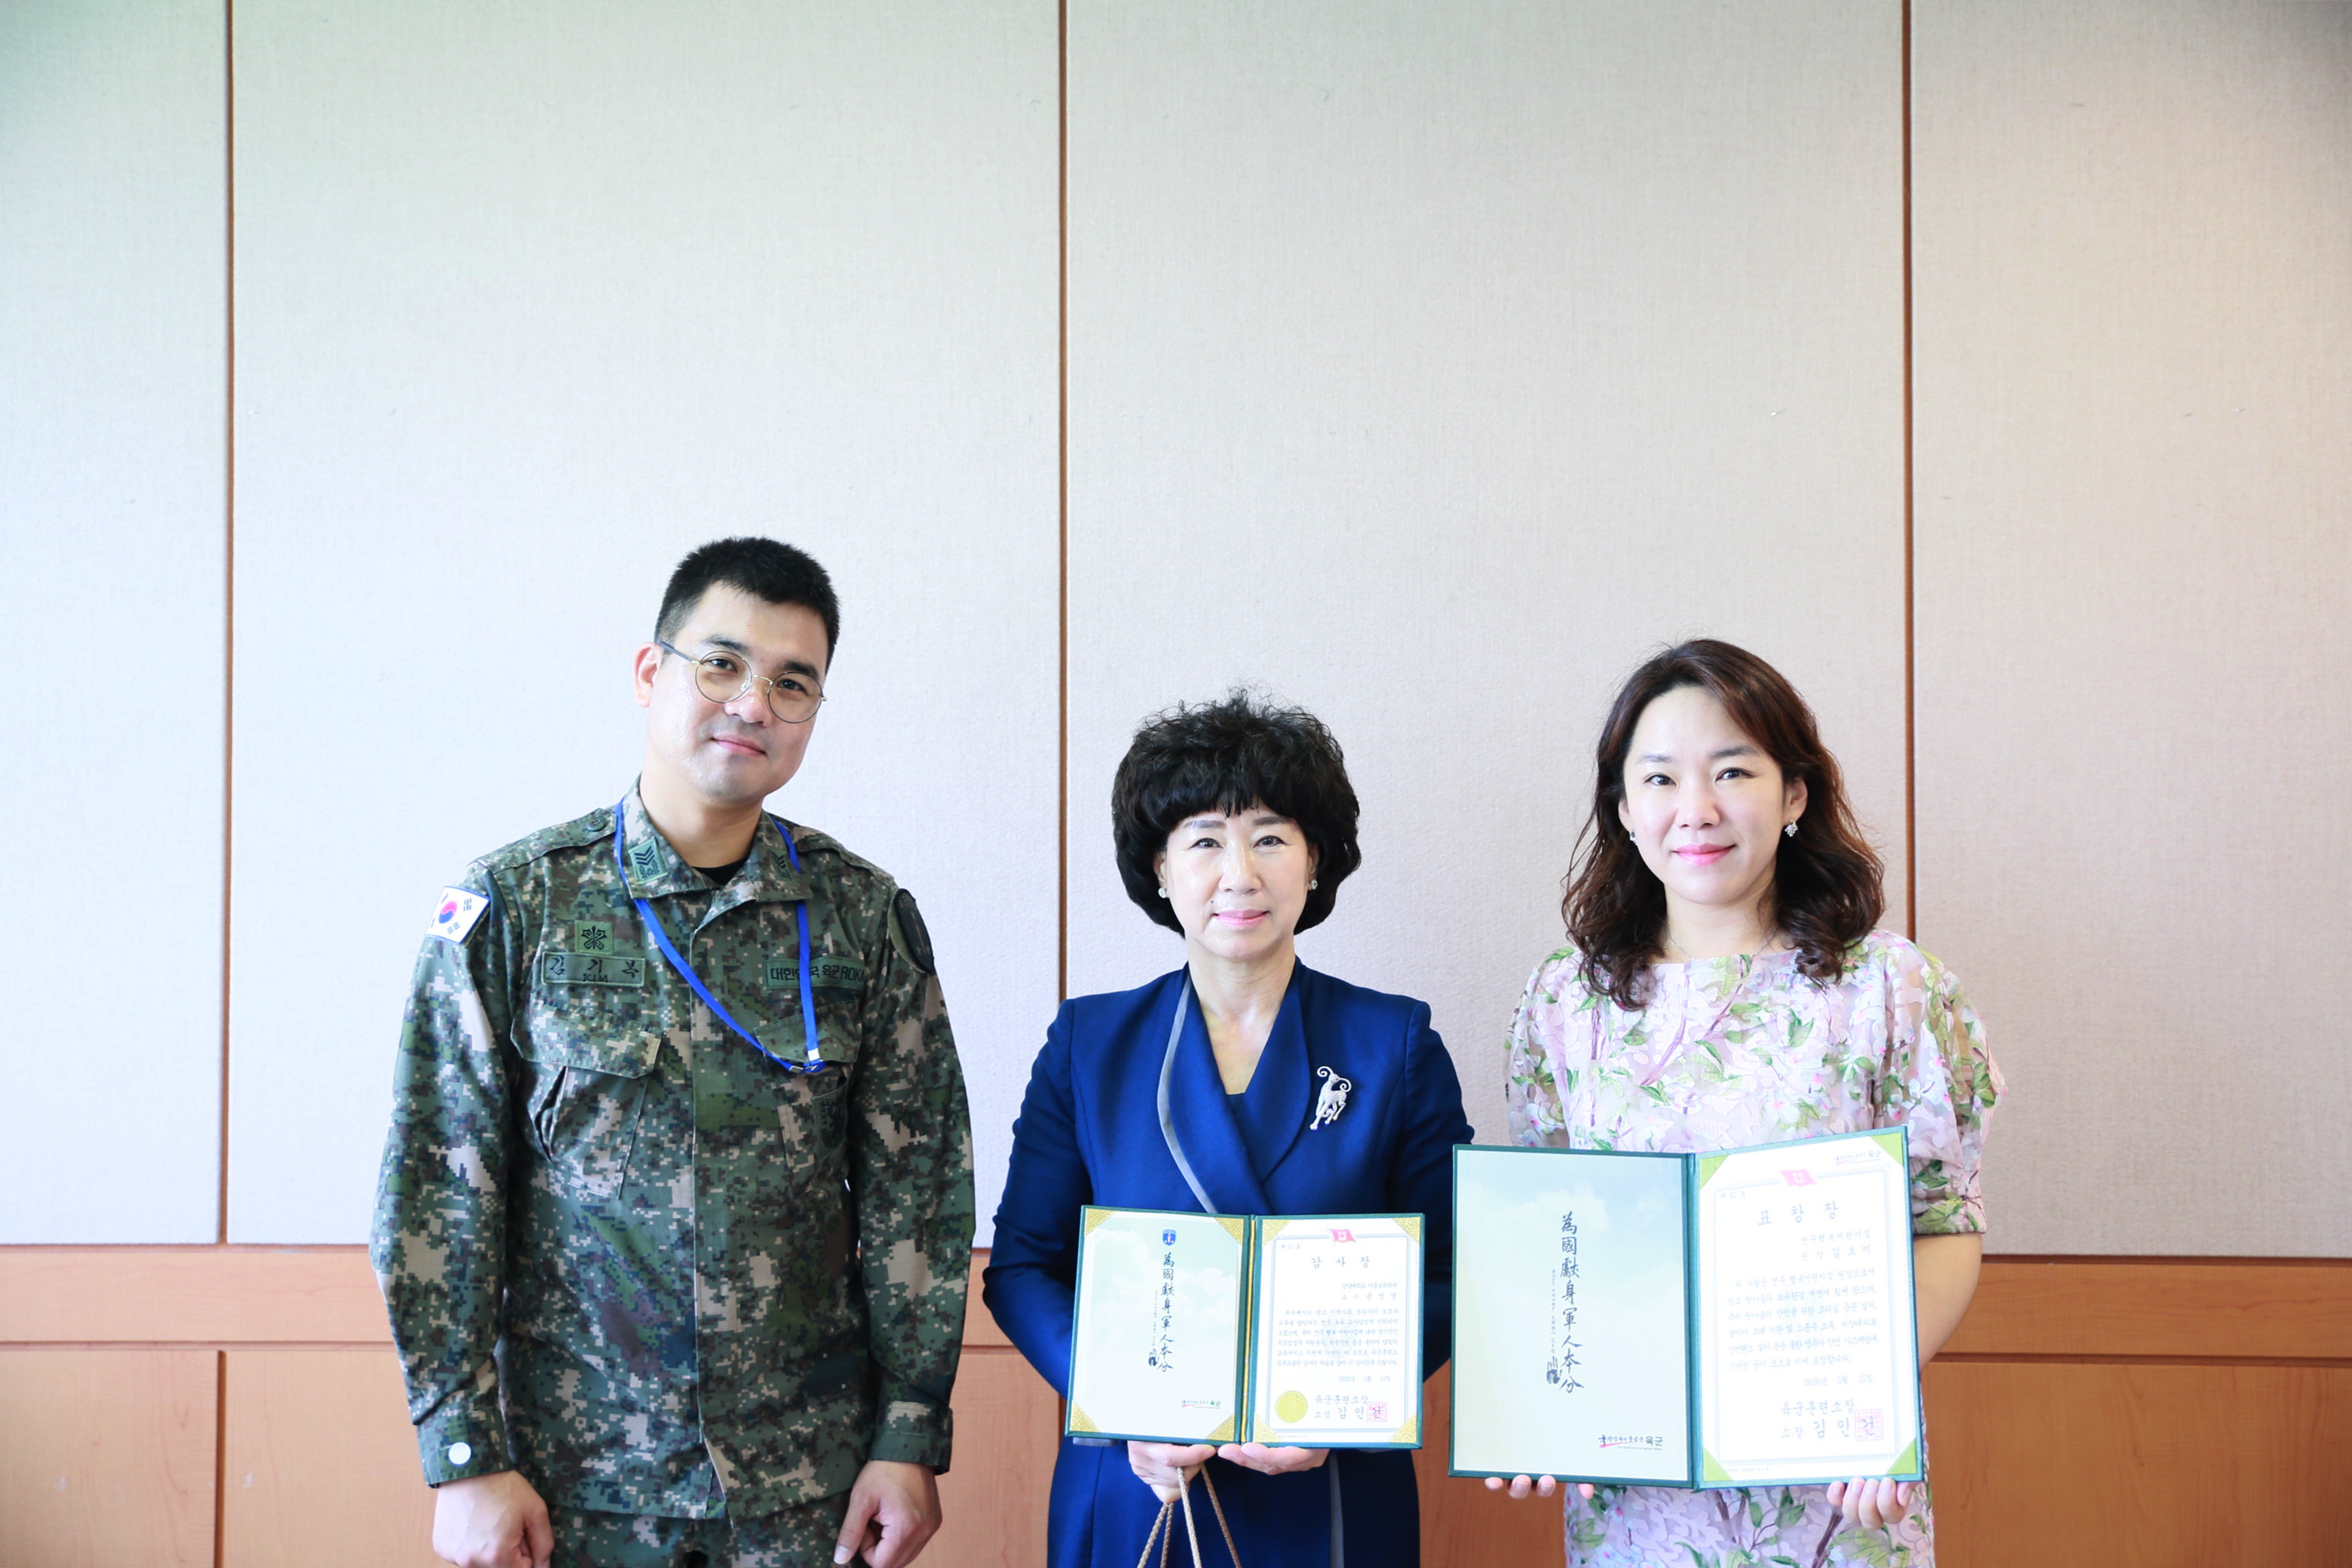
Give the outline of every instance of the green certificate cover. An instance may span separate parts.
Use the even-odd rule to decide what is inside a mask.
[[[1896,1128],[1700,1155],[1464,1146],[1455,1151],[1456,1263],[1451,1472],[1457,1475],[1550,1475],[1565,1479],[1695,1488],[1823,1483],[1860,1477],[1920,1479],[1920,1415],[1906,1132]]]
[[[1082,1214],[1066,1435],[1177,1443],[1260,1443],[1321,1447],[1419,1447],[1423,1217],[1418,1215],[1235,1216],[1088,1207]]]

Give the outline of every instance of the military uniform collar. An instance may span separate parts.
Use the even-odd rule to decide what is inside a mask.
[[[706,880],[676,850],[647,816],[638,788],[633,787],[623,802],[623,854],[629,890],[634,897],[649,899],[676,893],[708,891]],[[719,893],[711,912],[743,902],[758,900],[796,901],[805,897],[805,877],[794,873],[781,834],[772,817],[763,812],[755,831],[748,862]]]
[[[763,811],[756,828],[748,862],[721,892],[721,902],[797,901],[807,896],[806,831],[794,834],[795,845],[803,858],[803,869],[795,872],[775,816]]]

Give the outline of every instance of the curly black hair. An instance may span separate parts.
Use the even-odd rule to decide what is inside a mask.
[[[1188,817],[1209,810],[1230,814],[1257,804],[1297,823],[1316,853],[1315,888],[1308,892],[1297,929],[1307,930],[1329,916],[1339,884],[1360,866],[1358,799],[1347,776],[1341,748],[1325,723],[1303,710],[1278,706],[1238,688],[1215,702],[1180,705],[1150,717],[1139,727],[1114,777],[1111,803],[1115,845],[1121,878],[1130,899],[1157,923],[1181,932],[1181,924],[1160,892],[1156,865],[1171,830]]]

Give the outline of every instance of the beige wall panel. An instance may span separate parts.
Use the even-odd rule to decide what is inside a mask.
[[[434,1494],[423,1479],[395,1358],[387,1346],[344,1350],[231,1352],[228,1355],[222,1497],[223,1561],[240,1568],[303,1568],[324,1561],[347,1568],[429,1568],[437,1561],[430,1544]]]
[[[1916,164],[1920,939],[1961,974],[2011,1082],[1987,1168],[1993,1244],[2000,1251],[2336,1255],[2352,1252],[2352,1131],[2339,1093],[2348,1036],[2338,978],[2352,927],[2336,874],[2352,860],[2352,821],[2334,803],[2352,756],[2352,5],[2035,4],[1924,5],[1916,10]]]
[[[0,1349],[0,1568],[191,1568],[214,1563],[214,1528],[216,1353],[199,1350],[94,1351]]]
[[[887,868],[922,900],[963,1049],[991,1199],[1030,1037],[1053,1005],[1055,742],[1055,17],[1052,4],[350,5],[255,0],[237,9],[240,411],[232,1235],[251,1241],[358,1240],[366,1229],[405,984],[431,899],[478,854],[617,798],[634,777],[643,731],[625,679],[669,569],[688,547],[730,531],[770,531],[807,545],[833,570],[845,606],[842,646],[805,775],[772,803]]]
[[[215,1234],[220,1013],[225,548],[225,80],[222,7],[197,0],[113,0],[113,4],[0,5],[0,612],[26,661],[0,697],[0,809],[12,826],[11,875],[25,898],[10,954],[19,983],[0,1030],[0,1070],[12,1089],[0,1120],[0,1243],[206,1241]]]
[[[1779,664],[1812,700],[1853,778],[1858,806],[1899,873],[1902,825],[1900,60],[1897,11],[1853,5],[1107,5],[1071,7],[1071,990],[1127,988],[1176,965],[1180,945],[1125,901],[1106,832],[1109,778],[1139,718],[1248,679],[1320,712],[1346,745],[1362,805],[1366,866],[1301,952],[1312,965],[1433,1003],[1483,1137],[1502,1136],[1501,1040],[1531,965],[1559,942],[1559,886],[1590,789],[1591,749],[1615,684],[1661,641],[1705,633],[1740,641]]]

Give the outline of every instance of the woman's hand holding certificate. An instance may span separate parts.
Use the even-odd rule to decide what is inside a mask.
[[[1257,1442],[1245,1445],[1177,1445],[1132,1441],[1128,1444],[1130,1468],[1163,1502],[1176,1500],[1199,1466],[1213,1456],[1262,1473],[1278,1475],[1320,1468],[1328,1458],[1329,1449],[1267,1446]]]

